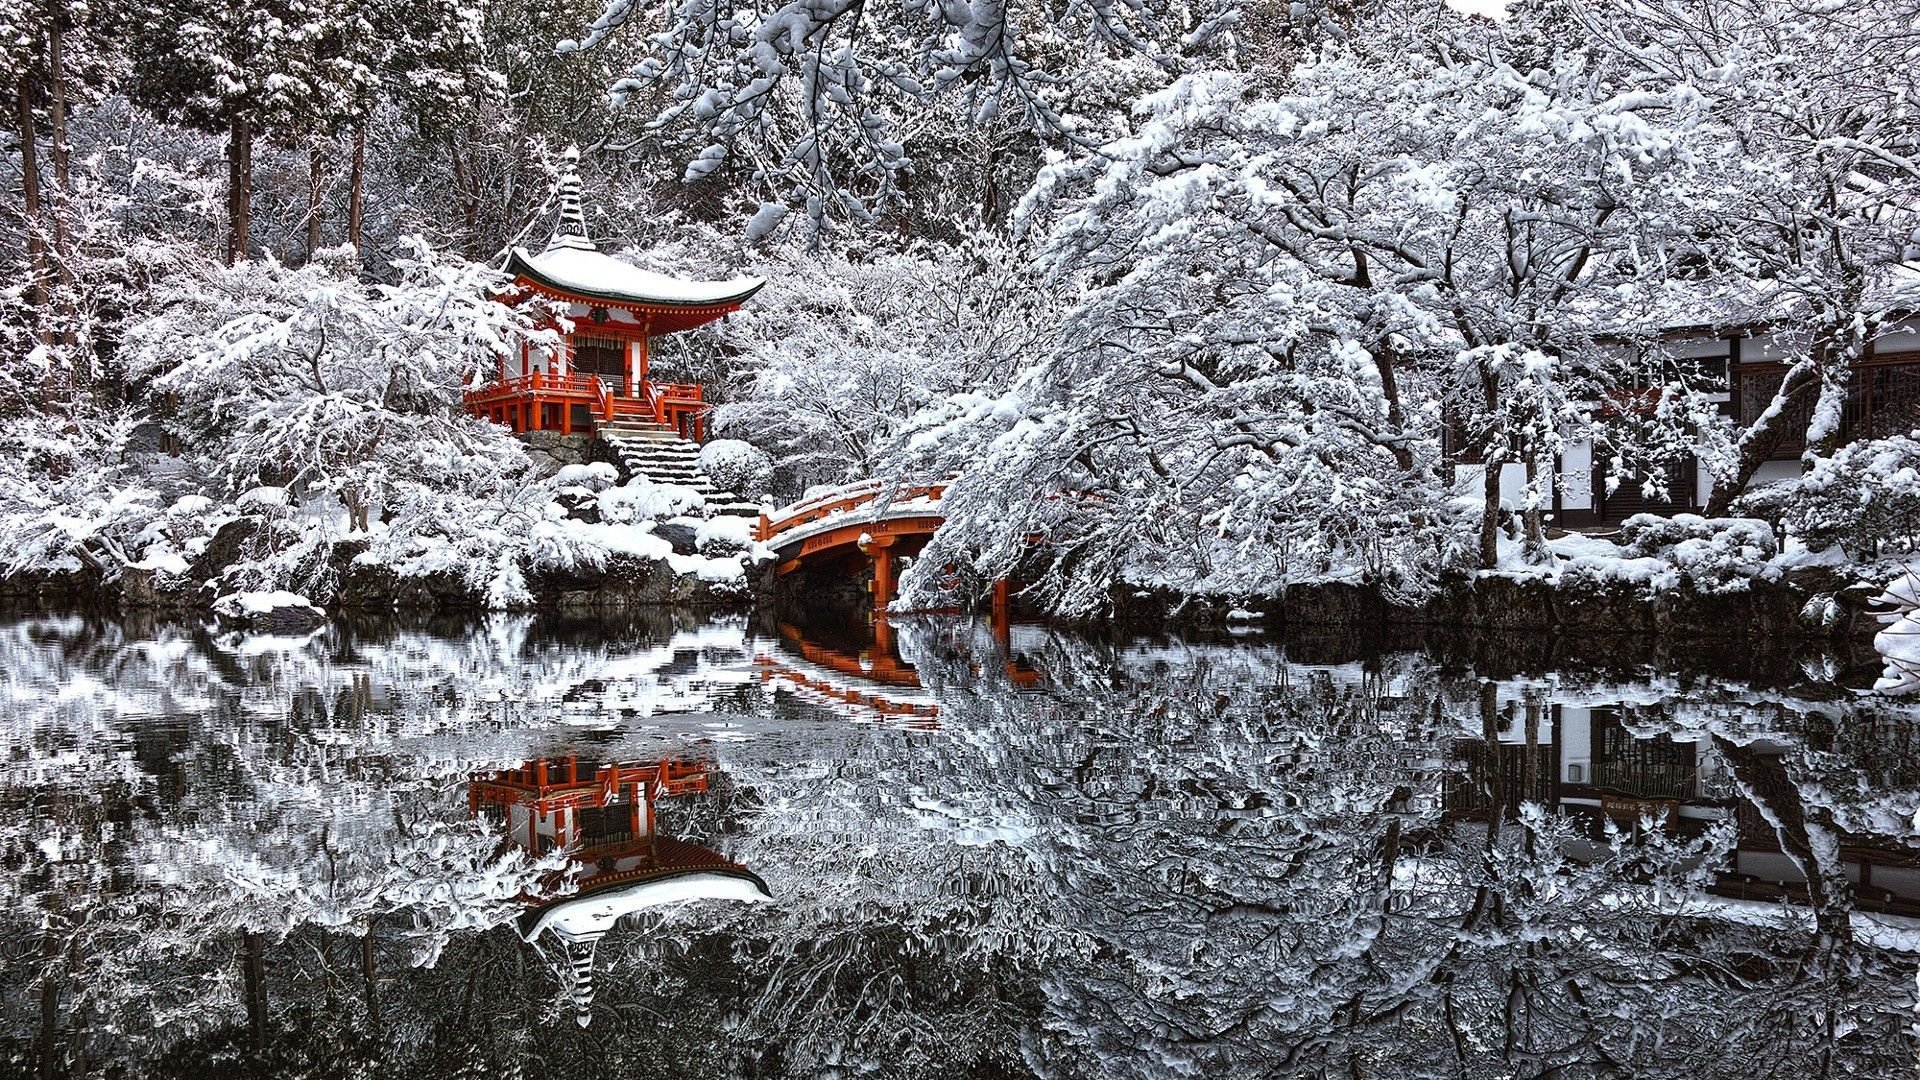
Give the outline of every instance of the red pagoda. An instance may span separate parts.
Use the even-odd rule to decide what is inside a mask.
[[[503,358],[493,379],[470,389],[464,399],[467,412],[511,427],[516,432],[590,433],[606,423],[658,425],[688,440],[705,438],[704,403],[701,385],[656,382],[648,378],[652,339],[710,323],[736,310],[765,283],[751,276],[722,282],[692,282],[648,271],[602,253],[587,234],[575,149],[566,150],[556,190],[559,217],[551,240],[538,255],[518,247],[512,250],[505,270],[514,278],[509,301],[536,295],[546,298],[565,321],[554,324],[564,337],[559,348],[523,347],[517,364]]]

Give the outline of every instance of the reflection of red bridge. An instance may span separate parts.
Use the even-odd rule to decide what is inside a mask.
[[[897,559],[917,555],[945,520],[941,502],[947,484],[899,485],[870,480],[823,493],[760,517],[756,538],[778,554],[777,574],[784,575],[806,568],[862,557],[867,561],[875,610],[883,610],[892,601],[898,576]],[[996,582],[993,601],[997,615],[1005,612],[1008,599],[1007,582]]]
[[[778,630],[788,651],[765,653],[756,658],[762,683],[783,685],[802,699],[834,709],[876,714],[879,719],[906,718],[910,727],[937,728],[938,702],[920,693],[921,681],[917,671],[893,654],[888,637],[879,638],[872,649],[854,655],[806,640],[796,628],[782,623]]]
[[[938,701],[920,692],[922,681],[917,669],[901,660],[893,648],[893,627],[883,615],[873,621],[874,640],[870,648],[851,653],[805,639],[800,629],[784,623],[778,627],[784,649],[763,653],[755,659],[762,683],[784,686],[803,699],[843,713],[872,714],[883,720],[905,718],[909,726],[933,728],[940,708]],[[1037,685],[1041,680],[1040,672],[1006,655],[1004,672],[1011,685],[1022,687]],[[995,624],[1001,648],[1006,648],[1005,623]]]

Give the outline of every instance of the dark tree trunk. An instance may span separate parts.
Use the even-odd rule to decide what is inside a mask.
[[[1398,440],[1405,435],[1405,417],[1397,386],[1397,353],[1389,339],[1383,337],[1376,345],[1372,352],[1383,395],[1387,405],[1387,418],[1394,437]],[[1404,441],[1397,441],[1390,449],[1397,466],[1404,471],[1411,471],[1415,465],[1413,453]]]
[[[317,140],[309,149],[308,195],[306,233],[307,260],[311,262],[320,248],[322,240],[322,222],[323,154]]]
[[[1838,847],[1814,843],[1811,830],[1818,829],[1835,838],[1839,830],[1828,807],[1807,805],[1779,755],[1765,754],[1717,735],[1713,743],[1727,762],[1743,794],[1772,823],[1781,852],[1798,865],[1805,877],[1809,903],[1824,947],[1849,950],[1853,943],[1851,916],[1853,906],[1852,887],[1834,856]]]
[[[40,1073],[42,1080],[52,1080],[58,1073],[58,1054],[59,988],[53,976],[54,969],[61,953],[60,944],[52,933],[43,933],[42,946],[42,958],[43,966],[40,991]]]
[[[1479,535],[1479,560],[1481,569],[1492,570],[1499,564],[1498,540],[1501,528],[1501,475],[1506,456],[1506,445],[1490,430],[1486,436],[1483,457],[1483,515]],[[1495,416],[1499,403],[1499,378],[1482,360],[1480,368],[1483,398],[1487,416]]]
[[[229,231],[226,255],[227,265],[233,265],[248,258],[250,249],[250,212],[254,129],[250,118],[237,111],[231,117],[229,137],[229,186],[228,197]]]
[[[465,232],[463,247],[467,254],[472,255],[477,227],[478,210],[475,198],[469,189],[468,176],[457,145],[450,135],[446,141],[455,195],[461,209]]]
[[[54,276],[60,287],[57,309],[59,318],[55,339],[72,347],[77,343],[72,264],[72,241],[70,229],[70,149],[67,124],[68,89],[65,76],[63,32],[56,17],[49,26],[49,71],[51,83],[50,116],[52,131],[51,153],[54,183],[50,210],[53,229],[53,248]],[[70,347],[62,351],[67,383],[61,389],[77,400],[91,382],[91,372],[81,349]]]
[[[365,122],[356,125],[351,160],[347,231],[349,243],[357,250],[362,246],[364,182],[366,153],[366,135]]]
[[[1817,365],[1809,361],[1789,370],[1766,413],[1743,433],[1736,447],[1737,459],[1733,476],[1724,480],[1716,479],[1705,510],[1707,517],[1724,517],[1730,512],[1732,501],[1744,492],[1761,466],[1768,462],[1790,432],[1793,417],[1818,389],[1820,382]]]
[[[22,161],[22,209],[32,280],[29,287],[28,303],[37,311],[44,303],[43,278],[46,258],[41,230],[41,198],[36,127],[32,101],[32,90],[29,78],[23,71],[16,86],[16,115],[18,139]]]
[[[267,1043],[267,992],[265,984],[265,950],[263,934],[248,931],[243,938],[243,980],[251,1046],[256,1051],[265,1050]]]
[[[67,138],[67,89],[64,74],[64,58],[63,35],[56,18],[49,27],[49,70],[51,82],[50,117],[52,129],[51,153],[54,179],[53,218],[56,255],[64,262],[69,253],[65,204],[70,192],[70,149]],[[64,277],[66,267],[59,268]]]
[[[1495,569],[1500,561],[1498,541],[1502,523],[1501,482],[1504,460],[1502,453],[1490,447],[1484,456],[1483,489],[1483,515],[1479,535],[1479,558],[1481,569]]]
[[[361,971],[363,982],[365,1001],[370,1023],[376,1032],[381,1028],[381,1016],[378,999],[376,958],[372,932],[370,928],[361,938]]]

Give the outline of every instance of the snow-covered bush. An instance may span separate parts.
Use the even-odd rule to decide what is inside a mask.
[[[748,499],[760,499],[765,497],[773,480],[774,462],[769,454],[747,442],[735,439],[714,439],[701,448],[699,460],[701,469],[717,486],[734,492]]]
[[[38,415],[15,417],[0,425],[0,573],[74,572],[89,567],[111,576],[141,555],[139,539],[164,505],[163,495],[125,465],[125,446],[133,426],[133,417],[124,411],[105,414],[70,417]]]
[[[1764,521],[1750,518],[1710,519],[1689,513],[1670,517],[1642,514],[1628,518],[1622,525],[1621,536],[1625,554],[1632,558],[1659,557],[1680,570],[1686,583],[1703,592],[1724,592],[1745,588],[1750,580],[1766,571],[1768,561],[1778,554],[1778,544],[1770,526]]]
[[[1761,489],[1740,500],[1743,509],[1777,520],[1793,536],[1812,549],[1819,550],[1837,546],[1856,559],[1920,550],[1920,440],[1906,434],[1848,444],[1827,457],[1816,458],[1805,474]]]
[[[696,528],[695,547],[700,554],[712,558],[738,555],[751,549],[753,523],[745,518],[733,515],[719,515],[704,521]]]
[[[421,242],[413,259],[395,264],[401,276],[397,284],[366,286],[350,258],[321,258],[296,270],[267,259],[227,267],[190,264],[158,288],[153,315],[129,328],[128,351],[133,372],[176,403],[170,425],[203,455],[212,476],[235,491],[266,482],[295,489],[302,504],[329,493],[344,505],[348,530],[366,531],[372,510],[392,496],[396,485],[420,482],[453,489],[479,476],[525,470],[525,452],[505,429],[467,416],[460,407],[463,382],[538,336],[531,313],[492,299],[505,280],[488,267],[434,254]]]

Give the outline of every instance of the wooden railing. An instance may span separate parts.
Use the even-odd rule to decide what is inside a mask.
[[[761,515],[757,538],[764,543],[783,533],[835,514],[847,512],[874,503],[884,495],[892,495],[890,502],[901,502],[924,497],[937,502],[948,486],[944,483],[908,486],[896,489],[890,482],[868,481],[827,492],[800,502],[776,512],[777,516]]]
[[[587,397],[592,397],[591,381],[593,377],[577,373],[556,373],[535,371],[528,374],[486,383],[465,393],[464,398],[469,403],[521,397],[530,394],[566,395],[571,394]]]
[[[571,409],[584,405],[595,421],[611,421],[623,416],[644,416],[695,437],[705,434],[703,388],[697,384],[643,382],[635,396],[623,396],[598,375],[577,372],[555,373],[537,371],[472,386],[463,394],[463,404],[470,413],[508,424],[517,432],[554,422],[562,432],[572,430]],[[541,405],[560,405],[564,416],[556,422],[543,419]],[[531,404],[533,415],[524,417],[518,408]]]

